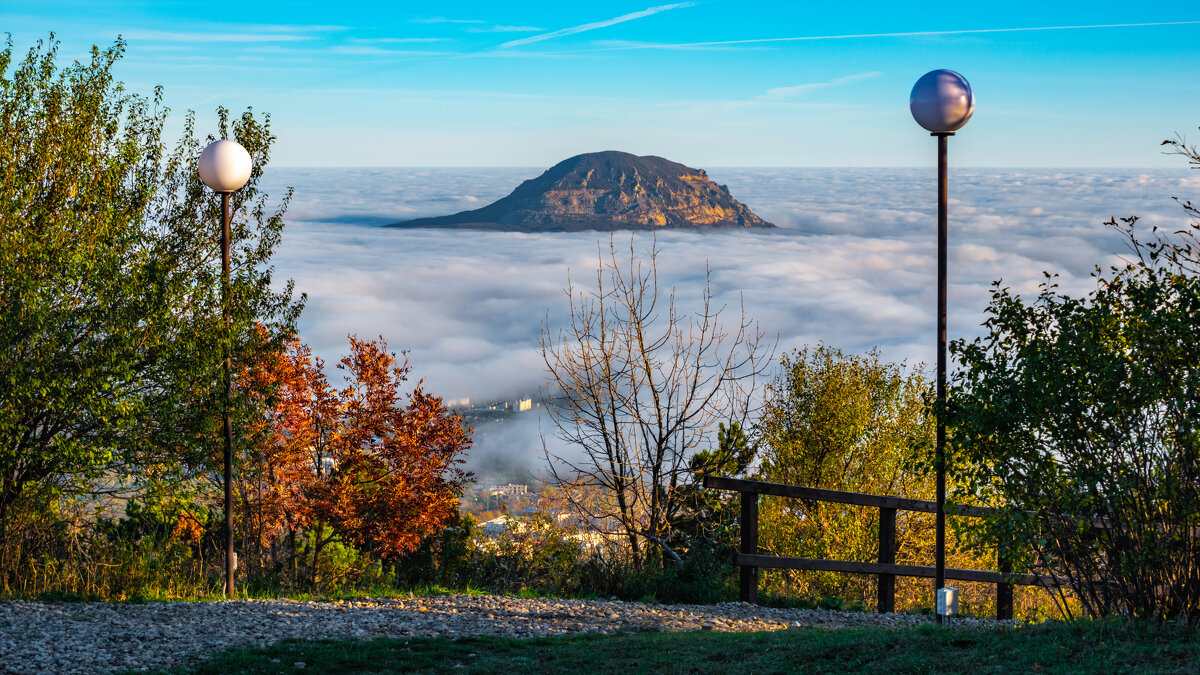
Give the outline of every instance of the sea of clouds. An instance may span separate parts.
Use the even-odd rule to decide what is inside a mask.
[[[269,193],[282,195],[285,185],[296,188],[283,243],[275,258],[277,279],[292,279],[309,300],[300,323],[302,338],[332,365],[346,349],[347,335],[384,336],[393,350],[408,350],[414,376],[448,400],[469,398],[474,402],[536,396],[546,380],[538,340],[544,323],[555,331],[565,320],[567,272],[579,286],[594,281],[598,252],[608,253],[608,232],[537,234],[383,228],[386,223],[477,208],[508,194],[518,183],[541,173],[539,169],[450,169],[270,169],[263,183]],[[674,289],[681,308],[696,307],[708,268],[715,299],[735,321],[741,308],[784,350],[822,342],[857,353],[878,347],[886,359],[914,364],[935,361],[936,175],[931,169],[732,169],[709,169],[710,176],[778,229],[766,231],[669,232],[633,234],[637,251],[658,245],[660,286]],[[950,177],[949,338],[979,336],[992,281],[999,279],[1023,293],[1035,294],[1045,271],[1057,273],[1062,290],[1081,294],[1094,285],[1092,270],[1115,263],[1128,250],[1120,236],[1102,223],[1110,218],[1137,215],[1145,225],[1176,229],[1188,222],[1174,198],[1200,198],[1200,174],[1183,167],[1164,170],[952,170]],[[476,454],[540,446],[537,424],[530,422],[479,435]],[[616,233],[617,245],[628,251],[631,233]]]

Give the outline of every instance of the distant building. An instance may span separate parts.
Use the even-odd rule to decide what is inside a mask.
[[[529,397],[518,401],[518,412],[522,412],[527,411],[532,409],[532,401]]]
[[[494,486],[489,489],[489,495],[501,495],[511,497],[528,495],[528,486],[521,484],[510,484],[512,483],[501,486]]]

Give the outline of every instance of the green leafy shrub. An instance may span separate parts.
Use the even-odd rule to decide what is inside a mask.
[[[1195,241],[1200,213],[1186,202],[1191,226],[1171,236],[1154,229],[1146,241],[1134,218],[1108,222],[1127,237],[1133,258],[1106,271],[1096,270],[1094,288],[1080,298],[1060,292],[1050,275],[1035,298],[1027,301],[997,282],[987,312],[988,335],[972,341],[956,341],[950,349],[962,366],[953,376],[947,412],[953,443],[954,472],[960,477],[959,498],[977,499],[1000,511],[975,530],[979,545],[1009,544],[1015,566],[1065,578],[1088,614],[1196,620],[1200,615],[1200,540],[1196,536],[1200,522],[1200,349],[1200,250]]]
[[[170,150],[162,139],[167,113],[160,88],[149,97],[128,92],[112,72],[126,49],[122,39],[107,49],[93,47],[89,58],[60,67],[53,34],[19,57],[8,39],[0,58],[0,315],[0,476],[0,591],[31,592],[52,578],[32,571],[50,566],[62,588],[126,588],[142,581],[100,580],[119,568],[150,584],[163,573],[106,557],[144,551],[145,544],[121,534],[114,540],[93,531],[101,521],[92,509],[100,492],[134,494],[180,484],[204,485],[217,452],[223,340],[239,367],[248,357],[291,334],[302,304],[291,299],[291,286],[273,281],[269,262],[283,229],[282,210],[271,210],[258,186],[274,137],[268,120],[248,111],[234,119],[218,108],[216,131],[243,144],[254,164],[248,185],[232,196],[231,302],[222,303],[216,258],[220,199],[197,179],[196,161],[205,139],[197,137],[195,115],[185,116],[180,141]],[[225,305],[231,318],[231,335],[217,329]],[[235,415],[246,415],[244,401],[235,396]],[[101,559],[110,568],[87,569]]]

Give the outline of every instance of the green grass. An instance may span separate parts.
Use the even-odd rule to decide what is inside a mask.
[[[208,661],[165,673],[396,673],[429,672],[482,673],[510,672],[587,674],[644,672],[663,673],[885,673],[892,675],[911,673],[1179,673],[1200,671],[1200,635],[1185,629],[1106,621],[981,631],[937,628],[820,630],[806,629],[757,633],[646,633],[609,636],[587,635],[520,640],[487,637],[460,639],[383,639],[367,642],[343,641],[289,641],[265,648],[241,649],[220,653]]]

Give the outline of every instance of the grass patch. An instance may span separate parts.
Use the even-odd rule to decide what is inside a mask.
[[[307,673],[397,673],[430,672],[482,673],[509,672],[567,673],[703,673],[707,672],[798,673],[888,672],[893,673],[1095,673],[1175,673],[1200,671],[1200,636],[1188,629],[1105,621],[981,631],[927,626],[903,629],[803,629],[756,633],[632,633],[612,636],[582,635],[522,640],[486,637],[455,640],[415,638],[368,641],[289,641],[265,648],[231,650],[186,668],[164,671],[173,675],[231,673],[297,673],[299,661]]]

